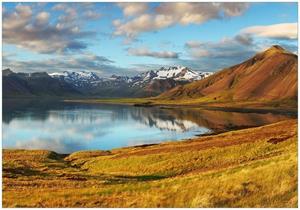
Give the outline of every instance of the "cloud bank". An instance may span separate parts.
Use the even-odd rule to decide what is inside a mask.
[[[143,56],[159,58],[177,58],[179,57],[178,53],[170,51],[151,51],[147,48],[129,48],[128,51],[129,55],[138,56]]]
[[[52,58],[40,60],[30,60],[26,61],[16,60],[13,55],[8,54],[3,56],[2,61],[3,68],[9,68],[17,72],[38,72],[43,71],[51,73],[52,72],[75,71],[80,71],[84,70],[94,72],[102,76],[110,76],[113,74],[127,74],[131,71],[129,69],[120,67],[115,64],[115,62],[103,56],[100,56],[88,53],[87,53],[76,56],[61,56],[56,58]]]
[[[207,21],[214,19],[222,19],[241,15],[248,7],[248,3],[203,3],[205,2],[197,3],[180,2],[176,3],[163,3],[159,4],[155,9],[154,7],[154,12],[144,13],[138,15],[133,18],[126,21],[117,20],[114,25],[115,27],[114,35],[120,36],[124,36],[133,38],[141,33],[155,31],[178,24],[182,25],[195,24],[201,24]],[[126,10],[126,7],[123,7],[123,13],[129,13],[131,15],[140,13],[131,13]],[[146,9],[139,11],[142,12],[146,11]]]
[[[64,53],[83,50],[87,48],[87,43],[83,39],[88,37],[92,37],[94,33],[90,31],[82,31],[81,21],[78,21],[78,11],[72,6],[67,7],[63,4],[56,4],[53,8],[53,10],[62,10],[63,14],[59,16],[56,22],[50,22],[51,14],[45,11],[34,14],[31,6],[19,4],[15,7],[14,11],[9,13],[4,10],[3,17],[3,25],[2,29],[3,35],[3,42],[7,44],[13,44],[19,47],[35,52],[48,54],[55,53]],[[96,14],[89,10],[84,10],[88,18],[96,18]]]
[[[261,37],[273,39],[278,39],[295,40],[298,38],[297,27],[297,23],[280,23],[282,24],[278,24],[259,26],[254,26],[246,28],[241,31],[242,34],[247,34],[256,36]]]

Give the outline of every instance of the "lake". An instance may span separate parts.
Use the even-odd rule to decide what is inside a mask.
[[[189,108],[166,109],[157,107],[138,107],[123,105],[68,103],[62,102],[27,100],[5,100],[3,104],[3,133],[2,140],[3,148],[36,149],[44,149],[54,151],[60,153],[70,153],[81,150],[106,150],[123,147],[138,145],[159,143],[165,141],[172,141],[192,138],[198,135],[207,134],[213,132],[220,132],[242,128],[258,126],[297,117],[283,114],[261,113],[246,113],[208,110]]]

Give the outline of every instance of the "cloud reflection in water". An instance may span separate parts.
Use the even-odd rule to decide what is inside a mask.
[[[102,149],[102,150],[135,145],[157,143],[164,141],[187,139],[197,134],[203,134],[212,130],[219,131],[263,125],[291,118],[291,116],[267,113],[245,113],[190,109],[162,109],[155,107],[148,108],[118,105],[93,105],[66,103],[53,103],[38,101],[24,101],[10,103],[6,100],[3,107],[3,148],[41,149],[52,150],[61,153],[69,153],[80,150],[91,150]]]
[[[186,120],[177,119],[173,116],[165,112],[162,112],[157,109],[148,109],[139,107],[117,106],[108,105],[95,107],[82,105],[83,106],[70,107],[62,109],[30,110],[12,110],[10,118],[6,115],[7,121],[3,121],[3,148],[10,148],[35,149],[43,149],[52,150],[61,153],[69,153],[80,150],[97,149],[108,149],[144,143],[148,143],[159,142],[167,140],[175,140],[192,137],[196,134],[208,132],[209,129],[199,127],[196,123]]]

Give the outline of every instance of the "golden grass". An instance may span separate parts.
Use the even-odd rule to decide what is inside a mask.
[[[297,207],[297,169],[297,120],[289,120],[265,126],[229,132],[213,136],[202,137],[188,141],[170,142],[151,146],[122,148],[109,151],[83,151],[74,153],[66,157],[49,151],[31,150],[3,150],[3,207],[10,207]]]
[[[91,104],[122,104],[131,105],[138,104],[142,105],[145,104],[149,104],[155,106],[184,106],[207,107],[232,108],[239,108],[268,109],[272,110],[280,108],[285,109],[294,110],[292,111],[297,111],[297,101],[293,100],[277,100],[279,101],[274,100],[270,101],[271,100],[258,100],[250,101],[252,100],[242,101],[234,101],[228,98],[231,96],[227,96],[222,99],[215,100],[213,96],[204,96],[206,97],[181,99],[179,98],[175,100],[160,98],[161,97],[141,98],[115,98],[91,99],[63,100],[66,102],[86,103]]]

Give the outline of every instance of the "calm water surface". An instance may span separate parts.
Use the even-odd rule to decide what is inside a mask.
[[[292,116],[273,114],[269,113],[263,114],[214,111],[191,109],[163,109],[155,107],[151,108],[127,106],[123,105],[93,105],[70,103],[43,101],[30,101],[26,100],[20,101],[10,100],[6,100],[3,105],[3,148],[44,149],[55,151],[59,153],[69,153],[81,150],[94,150],[99,149],[104,150],[128,146],[157,143],[165,141],[187,139],[199,134],[203,134],[214,131],[222,131],[239,128],[262,125],[290,118]]]

